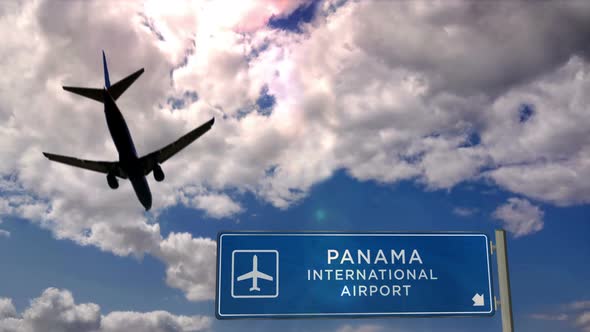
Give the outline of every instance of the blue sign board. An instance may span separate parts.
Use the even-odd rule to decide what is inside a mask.
[[[216,303],[216,315],[219,319],[232,318],[262,318],[397,316],[484,316],[494,314],[488,237],[484,234],[466,233],[337,233],[315,232],[225,232],[218,235]]]

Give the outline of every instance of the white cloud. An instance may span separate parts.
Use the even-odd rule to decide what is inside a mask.
[[[590,331],[590,311],[580,314],[576,319],[575,322],[576,326],[580,327],[583,331]]]
[[[6,237],[6,238],[10,237],[11,233],[8,231],[1,229],[0,230],[0,237]]]
[[[185,292],[187,299],[194,301],[214,299],[215,285],[216,247],[215,241],[205,238],[193,238],[191,234],[187,233],[171,233],[168,237],[160,243],[160,247],[155,255],[167,263],[166,276],[166,283],[172,287],[181,289]]]
[[[156,311],[143,313],[135,312],[111,312],[101,317],[99,305],[92,303],[76,304],[70,291],[53,288],[48,288],[37,298],[31,301],[30,305],[21,316],[17,315],[10,299],[0,299],[0,331],[34,332],[57,331],[74,331],[79,332],[83,331],[104,332],[129,331],[161,332],[200,331],[207,329],[211,323],[211,319],[203,316],[177,316],[165,311]]]
[[[209,193],[202,188],[186,187],[181,192],[180,197],[180,201],[186,206],[199,208],[206,211],[208,216],[214,218],[222,218],[231,216],[239,213],[243,211],[243,208],[226,194],[221,194]]]
[[[478,212],[478,209],[476,208],[462,207],[456,207],[453,209],[453,213],[456,215],[463,217],[468,217],[472,216]]]
[[[502,221],[504,227],[516,237],[527,235],[540,231],[543,227],[544,224],[543,219],[544,212],[539,207],[532,204],[527,200],[513,197],[508,199],[506,203],[498,207],[493,213],[493,217]]]
[[[0,298],[0,319],[12,318],[17,316],[16,310],[12,302],[12,299],[8,298]]]
[[[590,88],[590,67],[587,61],[575,56],[556,71],[546,75],[531,83],[510,92],[495,101],[492,107],[492,112],[488,113],[489,129],[482,134],[482,140],[488,142],[489,152],[499,167],[486,174],[499,184],[511,191],[541,200],[563,206],[590,203],[590,187],[584,179],[590,175],[590,151],[588,147],[590,142],[583,128],[590,125],[590,120],[585,113],[590,99],[585,92]],[[520,123],[516,111],[524,100],[534,106],[534,115],[525,123]]]
[[[230,216],[240,212],[243,210],[241,206],[233,201],[227,195],[223,194],[221,195],[209,195],[199,196],[195,198],[195,202],[197,207],[201,209],[206,210],[209,215],[214,218],[220,218]]]
[[[72,294],[68,291],[65,291],[54,288],[48,288],[37,298],[32,301],[30,307],[26,309],[22,316],[21,326],[24,330],[39,331],[92,331],[100,328],[100,309],[98,305],[92,303],[80,304],[75,304]]]
[[[531,318],[539,320],[559,321],[564,321],[568,319],[568,315],[564,313],[560,313],[562,314],[533,314],[532,313]]]
[[[125,256],[131,254],[141,257],[145,253],[153,252],[157,247],[158,242],[163,241],[160,232],[159,224],[150,225],[138,221],[136,225],[115,225],[105,222],[97,222],[90,227],[89,231],[80,243],[87,244],[92,244],[106,251],[110,251],[118,255]]]
[[[575,326],[579,327],[583,331],[590,331],[590,311],[587,309],[590,309],[590,301],[576,301],[567,305],[567,307],[572,313],[573,321]]]
[[[590,309],[590,301],[575,301],[577,302],[573,302],[568,306],[572,309],[575,310]]]
[[[157,332],[180,331],[201,331],[207,329],[211,323],[211,319],[203,316],[176,316],[164,311],[155,311],[146,313],[132,312],[112,312],[102,318],[101,327],[101,331],[108,332],[138,332],[149,331]]]

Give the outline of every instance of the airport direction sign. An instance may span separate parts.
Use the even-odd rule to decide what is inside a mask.
[[[486,234],[450,232],[430,233],[357,233],[303,232],[223,232],[218,234],[217,255],[216,315],[220,319],[255,318],[363,317],[390,316],[404,317],[423,316],[489,316],[494,314],[489,242]]]

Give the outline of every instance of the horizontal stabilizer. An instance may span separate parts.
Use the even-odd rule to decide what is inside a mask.
[[[137,78],[145,71],[142,67],[141,69],[119,81],[108,88],[108,90],[114,100],[116,100],[126,91],[128,87],[132,85]]]
[[[70,92],[95,100],[102,103],[103,101],[103,90],[101,89],[86,88],[78,87],[73,87],[63,86],[63,89]]]
[[[107,89],[111,96],[112,96],[113,100],[117,100],[134,82],[144,71],[143,68],[128,76],[114,84]],[[63,86],[63,89],[70,92],[95,100],[102,103],[103,101],[103,94],[104,90],[102,89],[75,87]]]

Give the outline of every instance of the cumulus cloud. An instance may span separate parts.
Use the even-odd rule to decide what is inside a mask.
[[[516,237],[527,235],[540,231],[543,227],[544,224],[543,219],[544,212],[539,207],[532,204],[527,199],[513,198],[508,199],[506,203],[498,207],[493,213],[493,217],[502,221],[504,227]]]
[[[590,301],[576,301],[571,303],[566,306],[568,310],[572,313],[571,315],[574,321],[574,325],[578,327],[583,331],[590,331]]]
[[[101,331],[108,332],[122,332],[126,331],[133,332],[151,331],[156,332],[181,331],[201,331],[207,329],[211,323],[211,319],[203,316],[176,316],[164,311],[155,311],[147,313],[129,312],[112,312],[102,318],[101,325]]]
[[[585,2],[446,2],[325,1],[313,21],[301,27],[301,33],[270,29],[266,23],[271,17],[284,17],[308,1],[280,1],[260,0],[227,7],[224,1],[185,2],[129,1],[116,8],[99,1],[64,2],[30,1],[0,3],[0,29],[13,32],[3,40],[0,86],[0,156],[0,213],[24,217],[51,231],[57,237],[122,255],[154,254],[166,263],[168,284],[183,289],[191,299],[208,298],[191,273],[200,274],[191,264],[202,262],[176,253],[161,235],[156,216],[164,209],[180,204],[205,211],[212,218],[228,217],[245,210],[238,200],[244,191],[284,209],[306,197],[311,187],[343,169],[355,179],[389,183],[414,179],[428,190],[447,189],[465,181],[486,179],[520,195],[559,205],[590,203],[590,158],[587,109],[590,85],[589,64],[590,5]],[[100,104],[63,92],[61,85],[101,86],[100,50],[106,49],[113,81],[144,65],[146,72],[118,101],[141,154],[156,150],[214,116],[218,119],[210,132],[163,165],[167,181],[151,184],[154,198],[153,214],[145,216],[126,180],[116,192],[107,188],[105,176],[48,162],[40,152],[46,151],[99,160],[115,160],[117,155],[104,122]],[[516,236],[542,228],[542,216],[524,203],[508,203],[501,213]],[[263,90],[276,101],[271,111],[258,112],[256,102]],[[203,240],[182,237],[178,245],[211,247]],[[530,105],[530,115],[522,118],[522,104]],[[190,188],[199,188],[195,194],[186,195]]]
[[[92,331],[100,328],[100,309],[98,305],[90,303],[84,304],[75,304],[71,292],[60,290],[53,288],[48,288],[37,298],[31,301],[30,307],[26,309],[21,318],[12,318],[4,319],[0,324],[11,326],[18,326],[18,331]]]
[[[185,206],[194,207],[205,210],[208,216],[214,218],[222,218],[234,215],[243,211],[242,207],[226,194],[214,193],[208,192],[202,188],[186,187],[181,190],[180,196],[180,200]]]
[[[490,142],[489,151],[498,167],[486,174],[497,183],[514,192],[562,206],[588,203],[590,190],[587,181],[581,180],[590,175],[590,156],[588,136],[582,128],[590,125],[590,120],[587,114],[587,106],[590,100],[585,92],[590,88],[590,68],[587,62],[575,56],[556,71],[542,77],[536,81],[512,91],[497,99],[492,107],[495,111],[488,114],[492,119],[489,129],[483,133],[482,140]],[[531,103],[535,113],[523,124],[516,113],[509,110],[518,110],[523,100]]]
[[[48,331],[105,332],[128,331],[165,332],[180,331],[199,331],[207,329],[211,323],[211,318],[200,316],[177,316],[165,311],[158,311],[142,313],[136,312],[112,312],[101,316],[99,305],[92,303],[76,304],[70,291],[53,288],[48,288],[37,298],[32,300],[29,306],[21,315],[17,315],[11,300],[6,298],[0,299],[0,330],[5,331],[34,332]]]
[[[167,284],[173,287],[181,289],[185,292],[187,299],[195,301],[213,299],[215,290],[216,242],[206,238],[193,238],[191,234],[187,233],[172,233],[162,242],[156,255],[168,264],[166,271],[166,280]]]
[[[585,312],[581,314],[577,317],[575,321],[575,325],[579,327],[584,331],[590,331],[590,310],[589,312]]]
[[[16,310],[12,302],[12,299],[8,298],[0,298],[0,319],[12,318],[17,316]]]
[[[242,209],[240,205],[234,202],[226,195],[206,195],[195,198],[196,207],[201,209],[206,210],[209,215],[214,218],[218,218],[230,216],[242,211]]]

